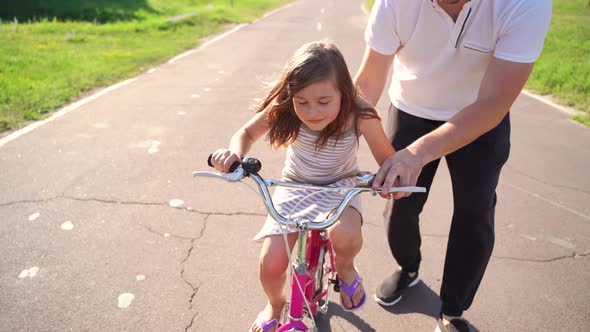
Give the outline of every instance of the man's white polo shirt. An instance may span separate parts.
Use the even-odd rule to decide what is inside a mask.
[[[492,57],[515,62],[532,63],[539,57],[550,22],[551,10],[551,0],[472,0],[466,3],[455,22],[438,4],[436,0],[376,0],[365,33],[365,40],[373,50],[385,55],[395,54],[393,66],[393,75],[389,93],[392,104],[399,109],[422,118],[446,121],[462,109],[476,100],[482,78]]]

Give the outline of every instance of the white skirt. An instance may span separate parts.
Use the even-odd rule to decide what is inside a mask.
[[[321,191],[282,187],[277,187],[272,197],[275,208],[279,214],[286,218],[297,219],[305,218],[306,219],[320,222],[326,219],[329,214],[336,209],[345,196],[336,192]],[[253,240],[258,241],[262,241],[266,236],[278,234],[282,234],[280,225],[268,214],[264,225],[261,230],[257,233]],[[348,177],[327,185],[327,187],[344,187],[348,188],[354,186],[354,178]],[[360,195],[358,195],[350,202],[349,207],[355,208],[362,215],[362,209]],[[297,231],[292,228],[282,227],[284,231],[291,233]]]

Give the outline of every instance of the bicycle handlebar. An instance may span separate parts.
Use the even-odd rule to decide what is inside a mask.
[[[371,188],[373,178],[374,174],[370,172],[361,172],[357,174],[355,178],[356,186],[351,188],[336,188],[291,182],[280,181],[272,179],[264,179],[257,173],[261,170],[261,165],[260,161],[254,158],[244,158],[241,164],[237,163],[235,170],[230,173],[220,173],[204,171],[196,171],[192,173],[194,177],[211,177],[221,179],[230,182],[236,182],[241,180],[245,177],[250,177],[256,184],[262,196],[263,201],[267,211],[272,218],[283,225],[289,227],[293,227],[318,230],[328,228],[336,222],[350,203],[354,197],[363,192],[379,193],[382,188],[376,189]],[[300,189],[317,190],[338,192],[345,195],[342,201],[329,218],[321,222],[314,222],[306,220],[294,220],[286,218],[279,214],[275,208],[268,188],[273,186],[281,186]],[[390,192],[407,192],[422,193],[426,192],[426,187],[406,186],[404,187],[392,187]],[[207,163],[212,166],[210,160],[210,155]]]

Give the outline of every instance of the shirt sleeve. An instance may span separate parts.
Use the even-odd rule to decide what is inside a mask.
[[[494,57],[509,61],[525,63],[531,63],[537,60],[543,48],[544,40],[548,31],[551,17],[552,7],[550,0],[529,0],[527,1],[521,1],[519,6],[513,10],[511,14],[507,15],[506,21],[502,24],[495,50]]]
[[[373,6],[365,32],[365,41],[370,48],[379,53],[385,55],[390,55],[396,52],[400,45],[400,40],[395,28],[396,24],[393,0],[376,0]]]

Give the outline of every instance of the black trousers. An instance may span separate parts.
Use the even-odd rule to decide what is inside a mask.
[[[452,316],[460,316],[470,307],[483,276],[491,255],[494,243],[494,214],[496,202],[496,189],[502,167],[508,158],[510,147],[510,122],[508,113],[498,126],[457,151],[445,156],[452,182],[453,202],[453,215],[449,234],[440,296],[442,304],[441,313]],[[419,216],[427,199],[428,194],[412,194],[411,196],[395,201],[390,214],[388,231],[388,240],[392,254],[402,269],[407,272],[415,272],[419,270],[421,259],[420,247],[421,243],[419,224]],[[392,143],[396,151],[403,149],[420,137],[439,127],[445,122],[429,120],[413,116],[398,110],[394,134]],[[425,165],[417,181],[417,185],[426,187],[429,193],[440,159]]]

